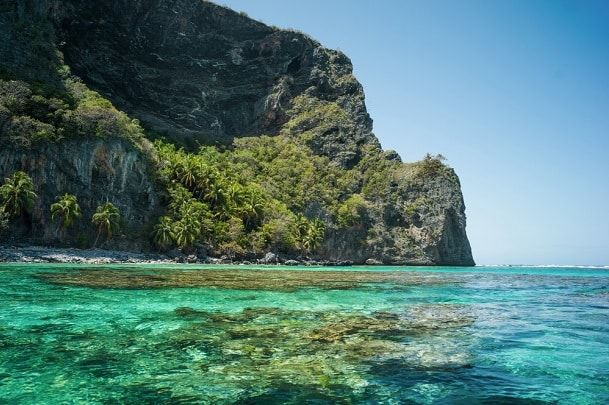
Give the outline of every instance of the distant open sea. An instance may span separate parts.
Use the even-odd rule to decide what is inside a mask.
[[[211,403],[215,404],[336,403],[544,403],[589,404],[609,403],[609,267],[518,266],[438,267],[294,267],[163,265],[110,265],[0,264],[0,404],[104,403]]]

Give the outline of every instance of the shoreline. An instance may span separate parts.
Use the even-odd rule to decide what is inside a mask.
[[[0,263],[54,263],[77,264],[216,264],[249,265],[253,264],[268,265],[280,265],[343,266],[350,266],[355,263],[348,261],[337,261],[325,260],[319,261],[308,259],[283,258],[273,253],[268,253],[262,258],[251,260],[233,260],[225,256],[221,257],[202,257],[194,255],[182,254],[142,253],[117,250],[67,248],[36,246],[16,246],[0,245]],[[380,263],[366,263],[370,265],[375,264],[380,266]]]
[[[84,249],[65,247],[53,247],[33,245],[15,245],[5,244],[0,246],[0,263],[53,263],[76,264],[198,264],[221,265],[271,265],[294,266],[321,266],[332,267],[339,266],[343,267],[356,265],[375,266],[433,267],[438,266],[463,267],[472,267],[468,265],[450,263],[408,262],[384,262],[374,258],[370,258],[364,261],[355,261],[340,259],[314,259],[309,257],[285,255],[268,252],[263,257],[241,258],[231,258],[227,256],[215,257],[183,253],[177,250],[173,250],[165,253],[145,252],[135,252],[123,250],[113,250],[97,248]]]
[[[176,263],[175,259],[165,255],[140,253],[114,250],[96,249],[60,248],[27,245],[29,246],[0,246],[0,263],[56,263],[95,264],[148,263],[152,264],[157,263]]]

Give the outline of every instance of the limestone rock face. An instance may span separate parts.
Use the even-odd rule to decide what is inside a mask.
[[[272,28],[227,9],[205,1],[179,0],[116,0],[108,2],[63,1],[55,7],[54,22],[66,63],[91,87],[110,99],[118,108],[139,119],[148,128],[189,145],[223,143],[229,143],[234,137],[276,133],[289,118],[292,101],[298,95],[305,94],[321,100],[336,102],[349,114],[349,128],[338,126],[329,129],[325,140],[343,143],[342,149],[350,149],[352,153],[344,154],[334,149],[320,150],[344,165],[352,165],[357,158],[359,145],[378,142],[371,132],[372,122],[365,108],[363,89],[353,77],[351,62],[343,53],[325,48],[304,34]]]
[[[59,143],[40,143],[25,149],[4,147],[0,152],[0,175],[3,180],[15,170],[25,170],[32,178],[38,195],[30,215],[22,221],[21,226],[8,240],[41,244],[69,243],[76,246],[90,246],[96,236],[95,228],[91,224],[91,218],[97,206],[106,202],[111,202],[120,210],[123,228],[118,238],[111,242],[111,246],[129,249],[141,249],[147,247],[149,240],[149,231],[159,213],[159,191],[149,175],[149,163],[142,153],[123,140],[87,139],[89,140],[67,141]],[[66,233],[60,233],[57,224],[52,222],[49,208],[57,196],[66,193],[76,194],[82,211],[82,218]]]
[[[386,264],[405,265],[474,265],[471,248],[465,230],[466,221],[465,208],[458,177],[451,168],[432,176],[406,178],[393,184],[390,194],[386,197],[378,200],[370,212],[370,216],[367,226],[356,226],[331,232],[324,247],[324,254],[334,260],[351,260],[361,263],[379,261]]]

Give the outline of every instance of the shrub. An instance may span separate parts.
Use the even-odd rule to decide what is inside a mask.
[[[427,197],[421,196],[406,205],[405,210],[405,214],[410,217],[420,212],[431,205],[431,200]]]
[[[428,153],[424,157],[421,161],[414,163],[418,171],[417,175],[426,177],[436,175],[444,172],[447,170],[447,166],[443,162],[447,160],[443,155],[439,154],[434,156]]]
[[[340,205],[337,211],[336,218],[336,222],[339,227],[347,227],[362,224],[367,214],[368,204],[364,198],[359,194],[355,194],[351,196]]]
[[[316,143],[320,138],[324,138],[327,132],[339,128],[352,128],[352,123],[349,116],[345,110],[335,102],[325,101],[312,97],[304,95],[300,95],[294,99],[292,109],[287,113],[292,117],[284,126],[282,130],[282,134],[294,137],[298,137],[303,140],[308,144]]]
[[[0,104],[13,113],[17,114],[25,112],[30,99],[32,95],[32,92],[27,84],[23,82],[14,80],[8,81],[0,80]]]
[[[40,140],[56,141],[66,137],[115,137],[127,139],[137,145],[143,141],[144,135],[138,121],[130,119],[127,115],[119,111],[107,100],[78,81],[69,78],[64,80],[67,89],[61,93],[48,91],[38,86],[33,86],[21,81],[8,81],[0,80],[0,136],[4,135],[12,143],[27,146]]]
[[[21,144],[28,145],[32,142],[44,139],[51,140],[55,140],[59,138],[55,128],[49,124],[41,122],[29,116],[18,116],[12,118],[12,119],[7,126],[6,135],[13,140],[21,140]]]

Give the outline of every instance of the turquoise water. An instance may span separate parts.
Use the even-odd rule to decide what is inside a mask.
[[[372,267],[342,268],[278,268],[181,266],[95,266],[20,264],[1,264],[0,273],[0,403],[478,403],[609,403],[609,270],[600,268],[543,268],[521,267],[427,268]]]

